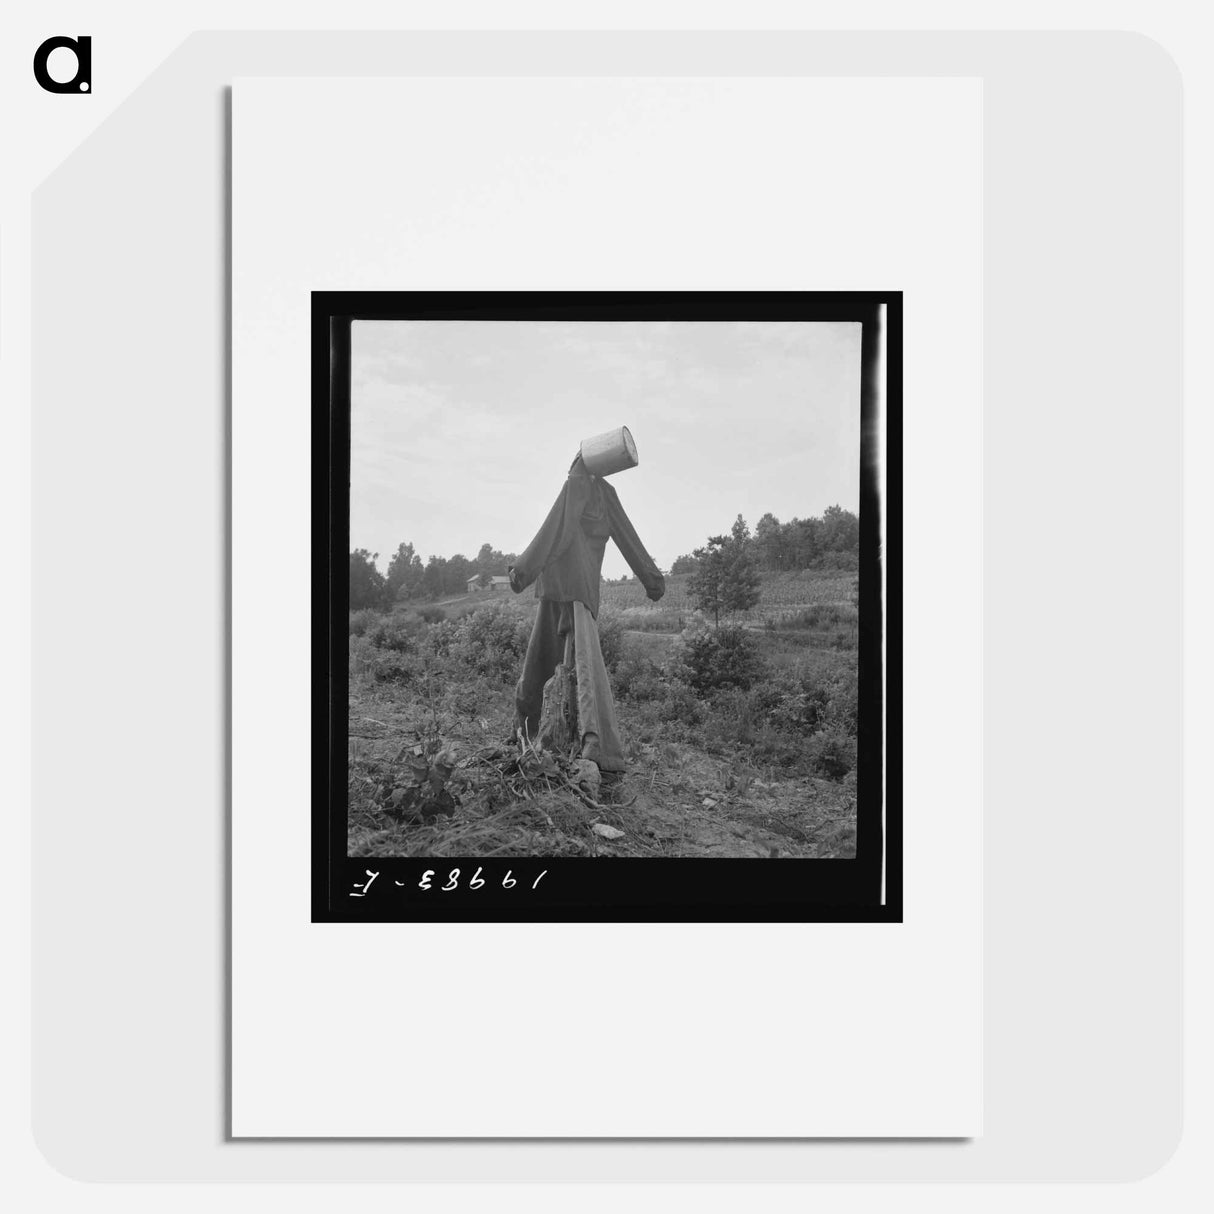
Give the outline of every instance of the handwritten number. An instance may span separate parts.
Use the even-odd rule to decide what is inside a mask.
[[[379,874],[370,870],[364,870],[368,879],[363,883],[354,883],[354,889],[362,892],[350,892],[349,896],[354,897],[364,897]]]
[[[364,897],[375,880],[380,874],[367,868],[366,873],[367,880],[362,883],[354,883],[354,890],[348,895],[352,897]],[[447,883],[439,887],[444,893],[458,889],[461,869],[457,867],[448,872]],[[483,867],[478,866],[468,882],[469,889],[481,889],[486,883]],[[418,888],[427,892],[433,888],[432,880],[437,875],[434,869],[425,869],[418,884]],[[502,887],[506,889],[514,888],[518,883],[511,870],[507,870],[502,882]],[[533,891],[550,870],[544,869],[535,879],[531,887]],[[401,886],[406,882],[394,881],[394,885]]]

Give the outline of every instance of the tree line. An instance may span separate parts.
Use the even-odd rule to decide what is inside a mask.
[[[517,554],[501,552],[488,543],[483,544],[475,558],[470,559],[459,553],[450,558],[432,554],[424,564],[412,543],[401,543],[389,561],[386,576],[377,567],[379,554],[358,548],[350,553],[349,582],[349,602],[351,610],[388,607],[397,602],[433,600],[465,593],[468,581],[479,576],[482,585],[487,585],[492,575],[506,575],[509,566],[517,560]]]
[[[737,516],[731,532],[731,540],[745,550],[759,570],[773,572],[828,568],[850,570],[858,569],[859,539],[859,521],[856,514],[837,505],[827,507],[822,516],[792,519],[782,524],[770,511],[761,517],[752,534],[741,514]],[[671,567],[671,575],[695,573],[700,558],[697,551],[679,556]]]
[[[837,505],[828,507],[820,517],[794,518],[782,524],[770,511],[761,517],[753,532],[739,513],[728,536],[710,536],[706,545],[676,559],[669,573],[693,575],[687,586],[694,599],[715,615],[748,609],[757,599],[760,573],[825,568],[852,570],[858,569],[859,523],[857,515]],[[493,575],[505,575],[518,554],[502,552],[485,542],[475,557],[431,555],[424,563],[412,543],[401,543],[389,561],[386,575],[378,570],[379,554],[360,548],[350,553],[349,589],[351,609],[384,608],[401,601],[430,601],[465,593],[469,579],[477,576],[485,586]],[[620,582],[636,580],[625,575]]]

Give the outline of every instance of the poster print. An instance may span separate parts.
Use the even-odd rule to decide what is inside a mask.
[[[315,921],[519,920],[901,921],[900,648],[900,409],[901,295],[807,293],[313,294],[314,694],[313,917]]]

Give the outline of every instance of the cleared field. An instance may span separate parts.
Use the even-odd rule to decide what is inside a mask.
[[[828,571],[802,571],[791,573],[767,573],[762,576],[760,603],[743,616],[762,618],[765,613],[818,605],[851,605],[856,581],[855,573]],[[694,606],[687,591],[688,575],[667,578],[665,596],[657,603],[650,603],[640,582],[603,584],[600,595],[601,603],[618,610],[631,609],[693,611]]]
[[[830,606],[853,607],[857,581],[855,573],[831,571],[800,571],[788,573],[764,573],[761,580],[761,597],[758,605],[747,612],[739,613],[737,618],[762,623],[766,617],[778,618],[781,613],[794,613],[804,608]],[[600,604],[616,611],[635,611],[652,614],[691,613],[696,609],[688,592],[688,575],[678,575],[666,579],[666,592],[658,603],[651,602],[638,581],[602,583],[600,593]],[[451,619],[491,603],[529,605],[533,600],[533,590],[529,588],[520,595],[487,591],[440,600],[437,604]]]
[[[513,739],[514,686],[535,612],[535,597],[489,592],[351,615],[350,672],[349,846],[351,855],[850,856],[855,854],[856,652],[854,574],[821,573],[768,576],[758,606],[738,618],[755,666],[742,680],[706,687],[696,683],[687,640],[705,628],[693,624],[685,578],[671,578],[663,601],[651,605],[638,585],[603,586],[600,628],[615,694],[629,771],[591,797],[570,782],[565,764],[530,770]],[[430,740],[455,751],[455,811],[422,820],[409,820],[392,801],[409,780],[409,748]],[[606,839],[595,825],[623,832]]]

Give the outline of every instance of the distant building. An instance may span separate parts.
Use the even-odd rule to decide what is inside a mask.
[[[489,580],[489,584],[486,589],[491,592],[510,591],[510,578],[506,575],[493,575]],[[467,590],[469,594],[481,592],[480,578],[479,574],[467,579]]]

